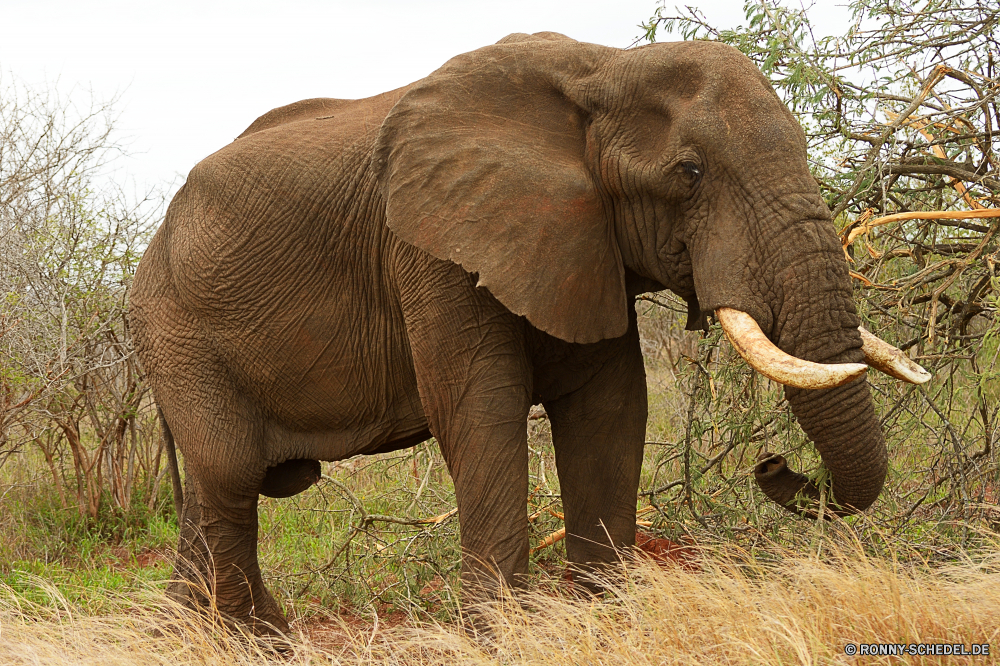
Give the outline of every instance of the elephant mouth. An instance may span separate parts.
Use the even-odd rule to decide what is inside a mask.
[[[924,383],[931,378],[931,374],[908,358],[904,352],[875,336],[859,326],[866,363],[838,363],[832,364],[811,362],[785,353],[770,341],[750,314],[738,310],[724,307],[716,309],[715,313],[727,337],[744,360],[759,373],[781,384],[802,389],[827,389],[841,386],[863,375],[871,367],[903,381],[918,384]]]

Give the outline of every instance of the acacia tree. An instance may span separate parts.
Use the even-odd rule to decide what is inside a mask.
[[[41,95],[13,82],[0,89],[0,293],[4,294],[0,315],[0,465],[26,445],[35,445],[43,454],[64,506],[68,487],[82,514],[95,518],[106,491],[117,506],[128,510],[139,474],[144,469],[156,478],[159,456],[150,447],[150,428],[137,427],[137,415],[148,390],[132,349],[126,323],[126,296],[137,261],[161,206],[160,196],[129,197],[108,178],[111,164],[121,151],[114,141],[112,104],[98,104],[82,110],[53,94]]]
[[[709,39],[731,44],[753,59],[807,132],[810,167],[827,201],[844,246],[863,320],[936,374],[928,388],[906,387],[870,376],[882,413],[891,455],[908,455],[907,462],[896,461],[900,476],[919,483],[897,483],[877,509],[885,521],[905,522],[925,510],[968,516],[977,502],[997,502],[995,446],[1000,402],[998,295],[1000,174],[996,149],[1000,130],[1000,40],[1000,8],[991,0],[854,0],[849,4],[852,20],[844,35],[817,37],[808,9],[788,6],[774,0],[749,0],[745,5],[746,25],[726,30],[714,28],[696,8],[660,9],[644,26],[649,42],[666,30],[687,39]],[[695,383],[703,407],[690,413],[688,441],[693,421],[729,420],[725,429],[750,442],[764,439],[767,424],[782,424],[784,411],[776,394],[758,392],[754,408],[748,407],[747,391],[717,396],[700,388],[707,382]],[[712,431],[703,424],[695,433]]]

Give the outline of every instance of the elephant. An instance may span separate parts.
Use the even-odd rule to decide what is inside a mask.
[[[786,399],[832,475],[832,506],[840,514],[864,510],[878,497],[887,472],[886,449],[864,374],[869,364],[913,382],[927,379],[902,353],[860,330],[847,263],[816,181],[808,171],[804,132],[753,63],[731,46],[699,41],[651,44],[624,50],[576,41],[555,33],[515,34],[451,60],[419,82],[363,100],[308,99],[258,117],[236,140],[197,164],[176,194],[137,268],[130,294],[130,327],[168,436],[184,454],[185,480],[178,561],[169,593],[191,604],[209,603],[188,584],[206,578],[217,609],[261,633],[287,631],[286,619],[262,581],[257,556],[258,495],[287,496],[305,490],[320,477],[319,462],[403,449],[435,437],[454,481],[460,526],[463,599],[489,598],[528,570],[526,415],[533,405],[542,404],[549,417],[565,514],[567,559],[575,566],[601,568],[633,545],[648,398],[634,301],[638,294],[670,289],[688,303],[688,329],[699,329],[716,316],[741,354],[759,371],[786,384]],[[810,516],[817,488],[778,456],[763,453],[754,474],[763,493],[783,506]]]

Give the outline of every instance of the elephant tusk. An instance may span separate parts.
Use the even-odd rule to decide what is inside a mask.
[[[862,339],[862,350],[869,365],[874,368],[897,379],[915,384],[922,384],[931,379],[932,374],[908,358],[903,351],[891,345],[875,336],[863,327],[859,326]]]
[[[749,314],[730,308],[719,308],[714,312],[726,335],[737,351],[756,371],[781,384],[801,389],[827,389],[843,385],[864,374],[869,366],[859,363],[823,364],[800,359],[783,352],[768,339],[755,321]]]

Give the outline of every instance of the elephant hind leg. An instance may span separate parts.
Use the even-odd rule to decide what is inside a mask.
[[[227,506],[223,512],[204,501],[205,493],[196,475],[188,473],[186,477],[182,524],[173,577],[166,591],[169,597],[187,607],[205,609],[214,607],[226,618],[246,626],[255,634],[287,633],[288,625],[277,603],[263,583],[257,558],[258,523],[256,498]]]
[[[161,387],[157,394],[165,418],[184,457],[185,482],[177,562],[168,595],[190,607],[213,609],[261,634],[285,632],[288,626],[278,605],[263,584],[257,555],[258,521],[257,508],[258,494],[268,466],[262,456],[261,430],[251,408],[233,392],[220,372],[206,373],[186,378],[184,391]]]
[[[185,482],[178,549],[173,581],[168,588],[168,595],[189,607],[215,609],[262,634],[287,631],[287,624],[275,600],[264,587],[257,558],[257,503],[259,490],[267,470],[262,419],[259,409],[233,384],[229,368],[217,354],[201,323],[179,303],[168,279],[158,284],[147,284],[133,315],[137,345],[163,420],[164,434],[170,434],[184,458]]]

